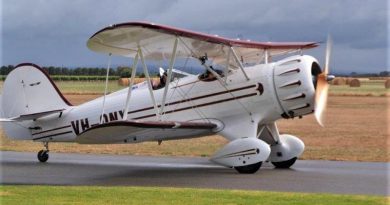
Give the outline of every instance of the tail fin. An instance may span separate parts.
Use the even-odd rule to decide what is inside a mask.
[[[60,111],[72,106],[60,92],[57,87],[45,71],[35,64],[25,63],[16,66],[16,67],[7,77],[3,85],[3,90],[1,100],[2,117],[7,119],[30,120],[34,118],[44,117],[46,113],[51,113]]]

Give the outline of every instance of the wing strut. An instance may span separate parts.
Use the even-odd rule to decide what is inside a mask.
[[[159,110],[157,105],[155,99],[153,92],[153,89],[150,78],[147,66],[145,62],[144,56],[142,50],[140,46],[138,46],[138,53],[140,57],[142,64],[145,76],[147,79],[147,83],[149,90],[149,91],[153,104],[156,114],[157,119],[159,120],[160,118]]]
[[[224,80],[225,84],[227,83],[227,79],[229,68],[230,63],[231,49],[229,49],[227,56],[226,65],[224,71]]]
[[[127,120],[129,105],[131,96],[132,88],[134,84],[134,81],[136,73],[137,67],[139,57],[139,53],[138,51],[133,61],[132,71],[130,80],[128,93],[127,95],[125,107],[123,118],[123,120]]]
[[[233,54],[233,56],[236,62],[239,66],[244,75],[247,80],[249,80],[249,78],[244,70],[243,66],[240,60],[239,60],[237,55],[234,49],[232,48],[234,47],[230,47],[230,50]]]
[[[100,121],[100,124],[104,123],[103,122],[104,117],[103,117],[105,109],[105,103],[106,97],[108,86],[108,82],[109,72],[111,64],[111,58],[112,54],[110,52],[109,55],[108,63],[107,67],[106,76],[105,88],[103,100],[102,113]]]
[[[160,113],[161,114],[162,114],[164,109],[167,93],[169,85],[171,81],[172,75],[172,70],[175,62],[176,56],[177,47],[178,43],[178,37],[175,38],[175,39],[172,53],[168,70],[167,80],[166,81],[163,96],[161,104]]]

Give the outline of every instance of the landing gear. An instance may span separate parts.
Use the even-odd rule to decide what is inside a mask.
[[[287,169],[289,168],[296,162],[297,158],[298,157],[295,157],[289,160],[278,162],[270,162],[277,168],[283,169]]]
[[[240,174],[252,174],[258,171],[260,168],[262,164],[262,162],[260,162],[253,164],[244,166],[234,167]]]
[[[45,150],[40,150],[37,155],[38,160],[43,163],[47,161],[49,159],[49,155],[48,152],[49,154],[48,142],[44,142]]]

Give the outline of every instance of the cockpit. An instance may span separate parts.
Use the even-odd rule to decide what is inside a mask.
[[[208,82],[212,81],[217,80],[217,78],[213,73],[208,70],[206,70],[205,73],[199,75],[198,79],[201,81]],[[209,67],[219,75],[222,77],[224,77],[224,75],[223,71],[216,69],[215,69],[211,66]]]

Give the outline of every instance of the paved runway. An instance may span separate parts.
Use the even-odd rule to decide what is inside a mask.
[[[300,160],[289,170],[274,169],[271,164],[265,163],[257,173],[252,175],[245,175],[239,174],[233,169],[225,168],[211,163],[205,158],[159,157],[126,156],[106,155],[67,154],[51,153],[48,163],[39,163],[36,157],[36,153],[16,152],[0,152],[1,160],[1,184],[42,184],[65,185],[116,185],[182,187],[260,190],[297,192],[319,192],[349,194],[362,194],[389,195],[388,174],[390,163],[346,162]]]

